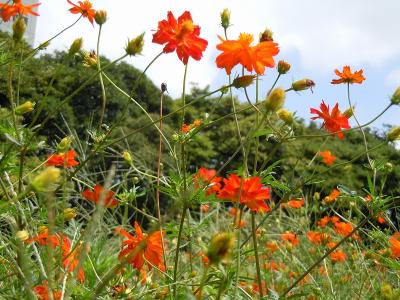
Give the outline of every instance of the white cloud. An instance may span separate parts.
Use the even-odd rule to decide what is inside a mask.
[[[236,38],[239,32],[249,32],[256,35],[267,26],[275,32],[275,39],[280,45],[282,53],[297,53],[300,58],[302,67],[311,71],[321,73],[332,72],[332,69],[348,64],[357,68],[365,66],[382,67],[385,63],[398,57],[400,50],[400,39],[393,38],[398,35],[396,23],[400,2],[396,0],[377,1],[371,0],[339,0],[265,1],[219,0],[187,1],[171,0],[167,1],[93,0],[94,8],[108,10],[109,20],[104,27],[101,52],[111,58],[116,58],[124,53],[123,49],[128,37],[134,37],[142,32],[146,32],[146,42],[143,56],[129,59],[136,67],[144,68],[153,57],[162,50],[162,46],[151,43],[152,30],[156,29],[158,21],[165,18],[169,9],[178,17],[185,9],[191,11],[195,23],[202,27],[202,36],[210,42],[201,62],[190,61],[188,81],[196,81],[202,86],[210,83],[219,75],[225,72],[216,68],[213,60],[216,54],[215,46],[218,41],[216,35],[222,33],[219,23],[219,12],[227,6],[231,11],[233,25],[229,30],[229,37]],[[76,20],[76,16],[68,12],[69,5],[66,0],[42,0],[38,23],[37,44]],[[157,84],[166,81],[172,94],[177,97],[180,93],[184,68],[175,53],[164,55],[147,73]],[[97,31],[97,27],[93,28],[87,20],[81,20],[78,24],[54,41],[49,49],[67,49],[75,38],[81,36],[85,38],[85,48],[95,49]]]

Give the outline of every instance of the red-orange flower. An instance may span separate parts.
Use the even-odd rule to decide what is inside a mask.
[[[65,153],[61,153],[50,155],[47,160],[46,163],[47,166],[55,166],[69,168],[79,165],[79,162],[75,160],[76,152],[72,149]]]
[[[330,238],[328,234],[315,231],[310,231],[308,232],[307,233],[307,237],[310,242],[314,244],[320,245],[324,242],[328,240]]]
[[[360,84],[366,79],[363,75],[363,71],[362,69],[353,73],[352,74],[351,70],[349,66],[344,66],[342,72],[336,69],[335,71],[336,75],[340,77],[339,79],[334,79],[330,82],[333,84],[337,84],[346,83],[351,84],[356,83]]]
[[[30,244],[36,242],[37,242],[42,246],[46,245],[50,245],[54,248],[58,247],[60,245],[60,241],[58,236],[55,234],[50,234],[49,236],[48,228],[46,227],[42,229],[37,236],[34,236],[27,240],[26,239],[26,243]]]
[[[238,40],[225,40],[219,36],[221,43],[217,45],[217,49],[223,51],[216,59],[217,68],[225,68],[227,74],[229,75],[233,67],[240,64],[250,72],[254,71],[258,74],[263,75],[266,67],[274,68],[275,64],[273,57],[279,53],[278,44],[271,41],[267,41],[261,42],[254,46],[250,46],[254,40],[252,34],[241,33]]]
[[[36,295],[39,300],[50,300],[49,289],[47,281],[43,281],[43,285],[38,285],[34,287],[33,286],[33,291]],[[61,291],[53,291],[53,298],[51,299],[57,300],[61,299],[62,293]]]
[[[288,242],[293,246],[297,246],[300,242],[296,234],[288,231],[282,234],[281,235],[281,239]]]
[[[271,209],[266,205],[265,200],[270,199],[270,189],[266,187],[261,183],[261,179],[258,177],[245,178],[243,179],[235,174],[231,174],[228,179],[223,180],[225,185],[218,194],[218,198],[230,200],[234,202],[238,201],[242,204],[246,205],[250,210],[258,212],[267,212]]]
[[[349,124],[348,119],[345,115],[341,113],[338,107],[338,102],[334,107],[330,113],[329,109],[329,105],[326,105],[323,100],[320,106],[321,111],[311,107],[311,114],[316,114],[319,115],[310,119],[314,120],[319,118],[325,120],[323,125],[326,129],[328,131],[335,135],[336,134],[339,139],[343,139],[345,135],[341,131],[342,128],[348,129],[351,128]]]
[[[331,166],[334,162],[336,160],[336,156],[332,155],[331,151],[327,150],[328,151],[323,151],[319,152],[319,154],[322,158],[324,163],[328,166]]]
[[[201,167],[196,174],[193,175],[193,179],[195,187],[198,188],[206,188],[206,195],[216,194],[220,190],[221,186],[221,182],[222,178],[220,177],[216,177],[217,172],[213,169],[207,169],[203,167]]]
[[[317,222],[317,226],[323,228],[329,223],[330,219],[328,216],[325,216],[318,221]]]
[[[132,265],[135,269],[141,270],[146,262],[147,266],[151,270],[153,265],[157,267],[162,270],[165,269],[162,258],[162,241],[161,237],[162,233],[159,231],[154,232],[148,235],[144,234],[141,229],[138,223],[136,221],[134,225],[135,229],[135,236],[132,235],[125,230],[119,227],[115,231],[120,234],[126,238],[122,244],[122,249],[118,256],[120,260],[125,260]]]
[[[393,258],[400,258],[400,236],[399,232],[396,232],[389,240],[389,242],[391,246],[391,254]]]
[[[106,190],[100,185],[95,185],[94,189],[93,191],[88,189],[85,190],[82,194],[84,198],[90,201],[92,201],[98,204],[102,202],[104,207],[115,207],[119,204],[118,200],[114,198],[115,193],[112,191]]]
[[[289,207],[297,209],[302,207],[303,206],[305,202],[304,198],[299,199],[301,200],[291,200],[286,203],[282,204],[283,207]]]
[[[336,250],[338,251],[335,251],[330,254],[330,259],[331,257],[332,262],[336,263],[339,262],[344,262],[346,260],[347,256],[345,253],[340,250]]]
[[[331,203],[335,201],[340,195],[341,194],[339,190],[335,188],[336,189],[333,189],[329,195],[325,197],[323,201],[326,203]],[[334,223],[336,222],[333,222],[331,219],[332,223]]]
[[[74,249],[71,253],[72,247],[71,243],[67,236],[60,234],[62,241],[61,247],[62,253],[62,264],[64,269],[68,272],[74,272],[74,270],[78,267],[79,263],[78,258],[78,253],[80,246],[76,247],[74,247]],[[84,272],[82,266],[78,271],[77,277],[80,282],[84,282],[85,278]]]
[[[92,4],[90,1],[86,0],[82,1],[78,1],[78,5],[77,5],[73,3],[69,0],[67,0],[68,3],[74,6],[68,10],[73,14],[81,14],[84,18],[88,18],[89,22],[93,25],[94,18],[96,11],[92,8]]]
[[[13,17],[19,15],[21,15],[26,16],[30,14],[35,16],[39,16],[39,14],[33,10],[34,8],[38,7],[41,3],[26,5],[22,3],[22,0],[13,0],[13,4],[11,5],[10,5],[6,3],[0,3],[1,17],[4,22],[10,21],[9,20]]]
[[[176,50],[179,59],[186,65],[188,62],[189,56],[196,60],[200,60],[208,44],[207,41],[199,37],[200,33],[200,28],[198,25],[194,25],[190,12],[186,11],[176,20],[171,11],[169,11],[167,15],[167,20],[163,20],[159,22],[157,32],[153,34],[152,42],[160,44],[166,44],[163,49],[163,53],[169,53]]]
[[[339,234],[343,236],[347,236],[349,234],[353,231],[353,225],[351,223],[343,222],[337,222],[333,225],[335,226],[335,231]]]

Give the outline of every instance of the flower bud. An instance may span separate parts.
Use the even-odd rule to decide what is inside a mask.
[[[107,20],[107,12],[104,10],[96,10],[95,17],[94,15],[95,22],[99,25],[103,25]]]
[[[280,60],[278,63],[277,69],[279,74],[285,74],[290,70],[291,66],[290,64],[283,60]]]
[[[269,111],[276,111],[281,108],[283,107],[285,100],[285,93],[284,89],[280,88],[275,88],[275,89],[271,91],[271,92],[267,97],[265,101],[265,106],[268,112]]]
[[[291,112],[284,108],[282,108],[277,111],[277,114],[279,118],[280,119],[288,125],[290,125],[292,124],[294,120],[293,115]]]
[[[244,88],[250,86],[253,82],[253,81],[256,76],[252,75],[245,75],[243,76],[237,77],[233,80],[232,85],[234,87],[238,89],[240,88]]]
[[[122,156],[125,161],[130,165],[132,165],[133,160],[131,155],[129,151],[125,150],[124,152],[123,150]]]
[[[22,231],[17,231],[15,236],[16,236],[17,239],[23,242],[29,239],[29,233],[25,230],[20,230]]]
[[[387,137],[388,141],[392,142],[399,139],[400,137],[400,127],[394,127],[388,132]]]
[[[320,193],[319,192],[315,192],[313,196],[313,200],[315,201],[319,201],[320,199]]]
[[[292,83],[292,89],[295,91],[300,91],[304,90],[311,89],[315,86],[315,84],[312,80],[308,79],[301,79],[303,80],[299,80]]]
[[[389,174],[392,173],[393,169],[393,164],[389,162],[387,162],[384,166],[383,170],[387,173]]]
[[[46,48],[50,45],[50,41],[48,41],[50,40],[46,41],[41,44],[40,44],[38,48],[40,49],[38,50],[43,50],[48,49]]]
[[[395,105],[399,105],[400,103],[400,87],[398,87],[392,96],[391,101],[391,103]]]
[[[353,106],[351,107],[350,107],[343,112],[343,115],[348,119],[352,117],[354,112],[355,107]]]
[[[139,178],[135,176],[134,178],[133,176],[133,183],[135,184],[139,183]]]
[[[38,230],[38,234],[43,234],[47,232],[48,232],[48,227],[43,225],[39,227]]]
[[[95,51],[87,52],[86,51],[82,53],[83,57],[83,66],[88,67],[97,67],[97,59],[98,59],[96,54]]]
[[[260,34],[259,42],[261,43],[262,42],[269,41],[273,41],[273,32],[267,28]]]
[[[20,105],[15,108],[15,113],[18,115],[22,115],[29,112],[33,111],[35,106],[35,102],[27,101],[26,102]]]
[[[231,251],[234,245],[234,237],[229,233],[224,232],[216,235],[211,240],[209,248],[207,252],[207,256],[210,260],[210,264],[217,264],[223,260],[227,258],[227,257]]]
[[[67,208],[65,209],[64,209],[63,213],[63,217],[64,221],[68,221],[73,219],[77,216],[77,212],[76,209],[72,208]]]
[[[14,23],[12,27],[13,29],[13,39],[17,42],[21,41],[26,30],[26,25],[25,21],[23,17],[19,17]]]
[[[134,56],[141,53],[143,49],[144,43],[144,33],[141,34],[134,39],[133,40],[129,40],[125,49],[126,53],[131,56]]]
[[[83,40],[82,38],[78,38],[74,40],[71,45],[68,52],[68,55],[72,56],[76,54],[81,51],[83,44]]]
[[[73,138],[72,136],[67,136],[62,139],[57,146],[57,152],[65,152],[69,149],[70,149]]]
[[[226,7],[221,13],[220,15],[221,19],[221,26],[226,30],[230,25],[230,12]]]
[[[48,167],[33,179],[31,183],[32,188],[37,192],[48,192],[53,191],[57,188],[57,184],[59,181],[61,172],[60,169],[53,167]]]

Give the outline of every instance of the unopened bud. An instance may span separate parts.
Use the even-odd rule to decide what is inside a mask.
[[[209,248],[206,254],[210,261],[210,264],[217,264],[228,257],[234,245],[234,238],[232,234],[224,232],[225,233],[220,233],[214,236],[211,241],[210,244]]]
[[[301,79],[303,80],[299,80],[292,83],[292,89],[295,91],[300,91],[304,90],[311,89],[315,86],[315,84],[312,80],[308,79]]]
[[[392,173],[393,169],[393,164],[389,162],[387,162],[384,166],[384,171],[389,174]]]
[[[388,141],[392,142],[399,139],[400,137],[400,127],[395,127],[393,128],[388,132],[387,137]]]
[[[238,88],[244,88],[250,86],[253,82],[253,81],[256,76],[252,75],[245,75],[243,76],[237,77],[233,80],[232,85],[233,87]]]
[[[71,45],[68,52],[68,55],[72,56],[76,54],[81,51],[83,44],[83,40],[82,38],[78,38],[74,40]]]
[[[133,40],[129,40],[125,49],[126,53],[131,56],[134,56],[141,53],[143,49],[144,45],[144,33],[141,34],[134,39]]]
[[[226,30],[230,25],[230,11],[226,8],[221,12],[220,17],[221,15],[221,26]]]
[[[107,20],[107,12],[104,10],[96,10],[95,17],[94,15],[95,22],[99,25],[103,25]]]
[[[279,74],[285,74],[290,70],[291,66],[290,64],[283,60],[280,60],[278,63],[277,69]]]
[[[319,192],[315,192],[313,196],[313,200],[315,201],[319,201],[320,199],[320,193]]]
[[[123,150],[122,156],[125,161],[130,165],[132,164],[133,160],[131,155],[129,151],[125,150],[124,152]]]
[[[95,52],[96,51],[86,52],[87,51],[83,52],[83,66],[88,67],[96,67],[97,65],[97,60],[98,58]]]
[[[76,209],[72,208],[67,208],[65,209],[64,209],[63,213],[63,217],[64,221],[68,221],[73,219],[77,216],[77,212]]]
[[[265,106],[268,112],[269,111],[276,111],[281,108],[282,108],[285,102],[285,93],[284,89],[280,88],[275,88],[275,89],[271,91],[271,92],[267,97],[265,101]]]
[[[62,139],[57,146],[57,152],[65,152],[69,149],[70,149],[73,138],[72,136],[67,136]]]
[[[48,167],[33,179],[31,183],[32,188],[37,192],[48,192],[53,191],[57,188],[57,184],[59,181],[61,172],[60,169],[53,167]]]
[[[50,43],[49,39],[48,41],[46,41],[41,44],[40,44],[38,48],[40,49],[38,50],[43,50],[47,48],[50,44]]]
[[[348,119],[352,117],[354,113],[354,109],[355,107],[353,106],[351,107],[350,107],[343,112],[343,115]]]
[[[264,30],[265,31],[260,34],[259,42],[273,41],[273,32],[269,29],[268,28]]]
[[[277,111],[277,113],[278,117],[284,122],[288,125],[290,125],[292,124],[294,120],[293,115],[291,112],[284,108],[282,108]]]
[[[25,230],[20,230],[22,231],[17,231],[15,237],[16,235],[16,238],[23,242],[29,239],[29,233]]]
[[[133,183],[135,184],[139,183],[139,178],[137,177],[133,177]]]
[[[400,103],[400,87],[398,87],[392,96],[391,101],[391,103],[395,105],[399,105]]]
[[[29,112],[33,111],[35,106],[35,102],[27,101],[26,102],[20,105],[15,108],[15,113],[18,115],[22,115]]]
[[[13,39],[17,42],[21,41],[26,30],[26,25],[25,21],[23,17],[19,17],[14,23],[12,27],[13,29]]]

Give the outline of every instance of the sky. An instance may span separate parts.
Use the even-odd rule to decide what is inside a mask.
[[[400,1],[396,0],[377,1],[373,0],[305,0],[299,1],[279,0],[204,0],[200,1],[167,0],[140,1],[130,0],[92,0],[94,8],[107,10],[109,20],[103,27],[101,41],[100,54],[112,59],[122,56],[127,40],[145,32],[145,47],[141,56],[127,58],[126,61],[140,69],[144,69],[151,60],[161,51],[163,46],[151,42],[153,34],[157,28],[158,21],[166,18],[167,12],[171,11],[177,17],[187,10],[191,12],[194,24],[201,26],[201,37],[208,41],[208,46],[201,61],[190,60],[188,67],[188,89],[193,82],[200,87],[210,86],[211,91],[227,83],[227,77],[224,69],[218,69],[215,64],[215,59],[219,52],[216,47],[219,41],[217,35],[223,35],[223,30],[220,25],[220,13],[225,7],[231,11],[231,26],[228,30],[228,37],[235,40],[241,32],[252,33],[257,40],[258,34],[268,28],[274,32],[274,41],[279,44],[280,52],[276,57],[276,61],[283,59],[292,65],[291,71],[278,82],[278,86],[288,88],[293,81],[304,78],[311,78],[316,84],[314,90],[297,93],[288,93],[285,107],[306,120],[311,119],[310,108],[319,106],[322,99],[333,107],[337,101],[342,111],[348,107],[346,85],[333,85],[329,82],[336,77],[334,71],[348,65],[354,70],[363,69],[366,80],[362,85],[355,84],[351,86],[351,98],[356,107],[356,115],[362,124],[369,121],[387,106],[394,91],[400,84],[400,47],[398,13],[400,9]],[[41,0],[35,45],[39,44],[74,22],[78,18],[67,11],[72,6],[65,0]],[[146,74],[158,85],[166,81],[171,96],[179,98],[182,88],[184,66],[175,53],[169,53],[161,56]],[[74,39],[80,37],[84,38],[84,48],[88,50],[95,49],[98,31],[97,25],[93,26],[85,19],[81,19],[79,23],[53,41],[46,51],[67,50]],[[386,114],[371,126],[380,129],[385,124],[400,125],[400,107],[392,107]],[[261,79],[260,98],[263,98],[277,75],[275,69],[268,69]],[[241,68],[237,67],[231,72],[234,76],[241,72]]]

